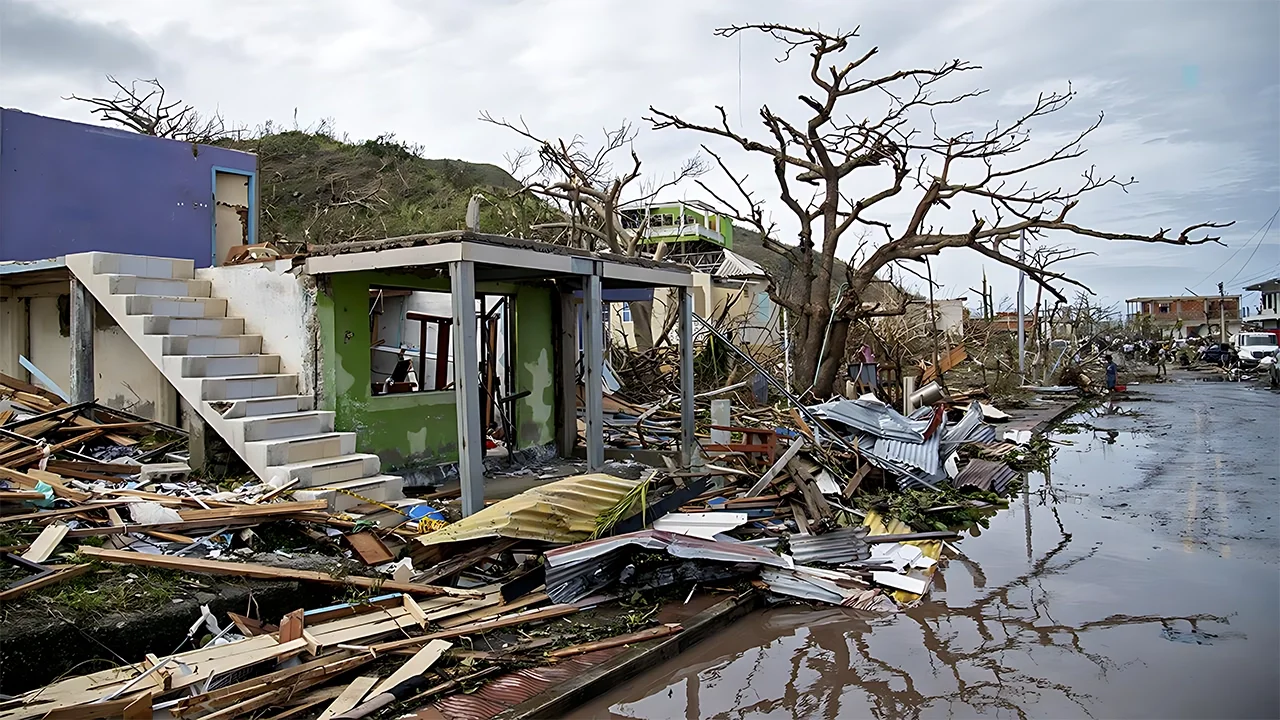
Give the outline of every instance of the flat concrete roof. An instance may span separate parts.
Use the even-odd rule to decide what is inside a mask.
[[[373,270],[445,265],[457,261],[471,261],[477,264],[477,280],[503,281],[542,279],[599,274],[604,287],[692,287],[692,270],[682,265],[604,253],[597,253],[522,239],[463,231],[453,231],[369,241],[357,241],[311,247],[305,262],[306,273],[317,275]]]

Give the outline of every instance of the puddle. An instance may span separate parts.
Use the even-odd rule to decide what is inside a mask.
[[[861,615],[833,608],[783,608],[758,612],[572,714],[579,718],[879,718],[955,716],[1217,718],[1280,716],[1280,627],[1280,571],[1273,523],[1263,519],[1277,510],[1277,423],[1247,421],[1275,416],[1274,399],[1243,386],[1227,385],[1162,386],[1148,391],[1153,399],[1175,401],[1145,404],[1142,416],[1124,416],[1109,433],[1092,430],[1058,436],[1063,441],[1048,476],[1032,475],[1023,494],[978,537],[961,543],[966,557],[948,562],[924,604],[892,617]]]

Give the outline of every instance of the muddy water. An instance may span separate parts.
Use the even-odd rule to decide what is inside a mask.
[[[838,609],[793,607],[759,612],[575,712],[574,718],[680,718],[1115,717],[1184,718],[1280,717],[1280,579],[1276,532],[1280,397],[1237,384],[1184,382],[1144,388],[1115,414],[1077,418],[1092,427],[1055,437],[1064,443],[1048,476],[1032,475],[1025,493],[980,536],[963,541],[964,559],[949,561],[923,605],[891,617],[860,615]]]

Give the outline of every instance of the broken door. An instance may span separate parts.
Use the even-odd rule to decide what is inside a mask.
[[[252,193],[252,175],[240,172],[215,169],[213,193],[214,215],[214,250],[213,263],[217,265],[224,264],[229,253],[233,248],[253,242],[251,215]]]

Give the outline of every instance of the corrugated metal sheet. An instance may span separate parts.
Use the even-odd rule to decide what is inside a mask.
[[[761,580],[768,586],[770,591],[780,595],[806,600],[843,606],[853,609],[893,612],[898,609],[887,596],[874,589],[846,588],[839,585],[831,579],[814,572],[810,569],[799,567],[793,570],[764,569],[761,573]]]
[[[953,482],[955,487],[971,486],[983,490],[989,490],[1003,495],[1007,490],[1010,482],[1017,476],[1018,472],[1004,463],[978,459],[973,459],[963,468]]]
[[[909,442],[920,443],[924,441],[923,433],[929,425],[929,421],[910,420],[882,402],[859,399],[855,400],[839,399],[813,406],[808,408],[813,414],[824,420],[836,422],[877,438],[889,438]]]
[[[652,529],[700,538],[709,539],[718,534],[732,530],[747,523],[749,518],[746,513],[724,512],[707,512],[703,513],[669,513],[652,524]]]
[[[864,519],[864,524],[870,528],[869,537],[893,534],[905,534],[916,532],[912,527],[898,520],[885,518],[875,511],[870,510]],[[942,542],[934,540],[909,541],[904,544],[916,546],[922,551],[924,555],[936,561],[941,556]],[[905,604],[912,603],[920,599],[918,595],[901,590],[893,591],[893,597],[900,603]],[[921,573],[926,577],[930,577],[937,568],[936,564]]]
[[[560,544],[579,542],[586,539],[595,531],[597,518],[618,504],[643,481],[602,474],[591,474],[568,478],[537,487],[489,506],[471,516],[435,532],[418,537],[415,541],[427,546],[497,537],[538,541]]]
[[[963,443],[979,439],[977,435],[984,425],[984,417],[979,401],[973,401],[960,421],[946,428],[941,445],[942,452],[948,454],[957,449]]]
[[[934,433],[928,440],[918,443],[911,443],[885,438],[876,439],[868,451],[877,457],[891,463],[909,466],[917,469],[927,476],[932,476],[938,473],[941,461],[941,439],[939,433]]]
[[[725,278],[744,277],[768,277],[768,273],[757,263],[732,251],[724,249],[721,263],[713,275]]]
[[[794,534],[789,537],[790,553],[794,560],[803,565],[817,563],[840,564],[867,559],[871,554],[870,546],[863,540],[870,530],[865,525],[851,528],[841,528],[819,535],[806,535]]]
[[[473,693],[457,693],[433,703],[430,707],[451,720],[488,720],[509,709],[529,700],[555,686],[567,682],[629,650],[628,646],[592,652],[560,661],[552,665],[524,669],[509,673],[485,684]]]
[[[794,566],[790,558],[778,555],[765,548],[744,543],[715,541],[654,530],[646,530],[547,551],[544,556],[547,565],[545,583],[547,595],[555,602],[572,602],[617,580],[611,573],[616,572],[624,549],[635,548],[665,552],[673,558],[735,564],[742,563],[788,568]]]

